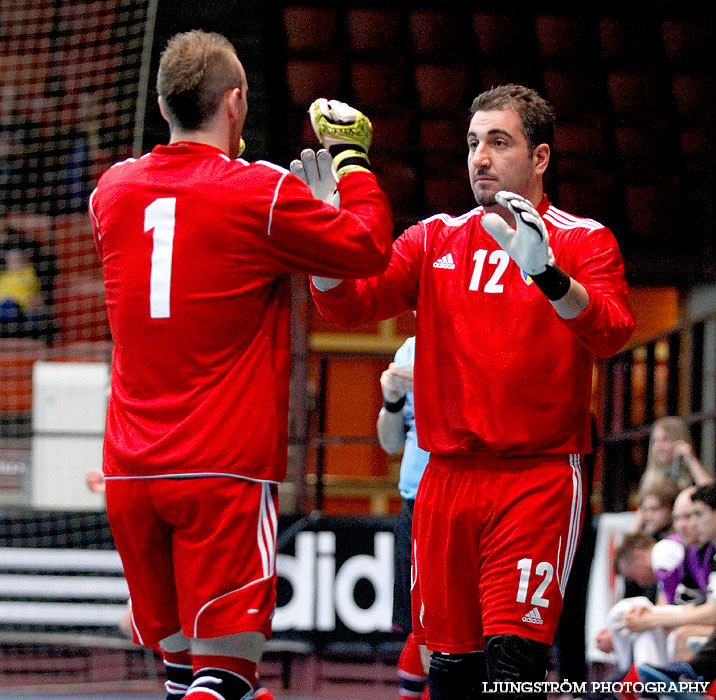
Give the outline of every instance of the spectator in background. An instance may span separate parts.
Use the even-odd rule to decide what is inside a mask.
[[[672,527],[673,508],[680,491],[678,484],[669,478],[665,478],[653,481],[640,493],[640,502],[635,521],[634,531],[646,534],[660,540],[671,533]]]
[[[638,670],[639,678],[643,681],[672,683],[686,681],[702,681],[713,682],[716,678],[716,633],[714,631],[689,662],[679,661],[664,665],[647,663],[639,665]],[[716,545],[716,484],[698,488],[692,496],[695,517],[700,538]],[[712,583],[709,587],[707,602],[702,606],[691,608],[696,612],[699,607],[712,610],[714,614],[711,624],[716,623],[716,592]],[[666,694],[685,700],[691,700],[694,696],[693,692],[675,692],[669,687]],[[710,561],[710,578],[716,569],[716,563],[712,557]]]
[[[11,248],[3,252],[3,266],[0,272],[0,336],[7,337],[19,337],[31,335],[37,324],[41,311],[42,303],[40,282],[31,263],[23,250],[16,248]]]
[[[692,484],[699,486],[711,483],[713,478],[695,455],[688,426],[682,418],[674,416],[668,416],[656,420],[652,427],[649,444],[646,468],[640,482],[639,489],[641,494],[654,483],[667,478],[677,482],[681,490]]]
[[[691,498],[696,488],[691,487],[678,494],[673,511],[674,533],[658,542],[644,534],[628,535],[617,552],[616,561],[617,571],[626,578],[634,580],[642,587],[657,581],[658,586],[656,598],[641,596],[624,598],[611,608],[607,617],[607,626],[599,632],[596,639],[597,647],[604,652],[614,652],[618,669],[615,679],[637,681],[636,666],[646,663],[659,665],[690,657],[686,645],[689,637],[708,635],[714,612],[712,602],[704,605],[708,594],[708,580],[714,547],[704,539],[695,516],[696,509]]]
[[[690,637],[707,637],[713,629],[714,604],[704,605],[708,596],[708,582],[714,551],[713,543],[701,537],[693,497],[697,487],[690,487],[680,493],[675,503],[673,512],[674,534],[662,540],[652,549],[652,567],[658,579],[659,593],[656,606],[635,606],[623,616],[624,626],[633,633],[640,634],[658,631],[663,628],[667,631],[667,659],[651,659],[655,663],[686,660],[692,656],[685,644]]]
[[[398,672],[401,698],[415,698],[426,692],[427,675],[424,668],[419,647],[412,633],[411,604],[410,596],[411,584],[411,537],[414,505],[419,483],[430,455],[418,446],[415,424],[413,390],[413,372],[415,349],[415,337],[409,337],[396,353],[393,361],[382,374],[380,380],[384,403],[377,421],[378,438],[382,448],[390,455],[403,450],[400,470],[399,489],[402,500],[401,510],[395,522],[395,566],[393,626],[395,630],[408,635],[398,663]]]
[[[17,284],[30,291],[31,300],[29,313],[20,314],[24,319],[17,325],[18,311],[13,312],[11,303],[6,303],[3,316],[12,316],[15,320],[3,325],[5,329],[0,329],[0,334],[15,337],[33,337],[51,341],[55,331],[55,324],[52,313],[51,302],[57,268],[55,256],[44,245],[11,226],[0,224],[0,275],[4,275],[10,261],[9,267],[18,269],[4,277],[9,289],[14,289]],[[38,290],[35,280],[40,284]]]

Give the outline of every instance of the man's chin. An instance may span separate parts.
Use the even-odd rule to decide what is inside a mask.
[[[473,190],[474,196],[476,201],[478,205],[487,208],[496,206],[497,204],[494,193],[490,192],[482,192]]]

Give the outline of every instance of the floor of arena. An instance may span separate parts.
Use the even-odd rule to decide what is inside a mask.
[[[322,677],[316,673],[315,664],[307,664],[307,668],[294,668],[290,688],[283,688],[281,678],[277,676],[264,677],[263,682],[277,700],[382,700],[398,697],[397,675],[394,667],[385,667],[378,669],[362,665],[347,664],[340,668],[330,668],[330,675]],[[90,681],[21,683],[18,678],[11,683],[0,682],[0,699],[5,700],[112,700],[165,700],[162,678],[141,678],[96,682]]]

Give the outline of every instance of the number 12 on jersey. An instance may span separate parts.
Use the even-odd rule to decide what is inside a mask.
[[[536,576],[541,576],[542,579],[534,593],[531,599],[531,605],[542,607],[549,607],[549,601],[542,596],[553,579],[554,571],[553,566],[548,562],[541,562],[536,565],[535,572]],[[533,559],[529,558],[522,558],[517,563],[517,567],[520,572],[520,577],[516,599],[518,603],[526,603],[532,570]]]
[[[144,226],[144,232],[152,231],[153,245],[151,260],[150,289],[150,318],[170,318],[170,295],[172,260],[175,225],[176,198],[160,198],[155,200],[145,209]]]

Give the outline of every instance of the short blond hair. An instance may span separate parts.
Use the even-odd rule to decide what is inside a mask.
[[[170,120],[185,130],[192,130],[201,126],[212,118],[217,110],[221,99],[227,90],[235,88],[245,89],[244,77],[233,45],[223,36],[217,33],[193,30],[173,36],[162,53],[157,78],[157,91],[169,113]]]

